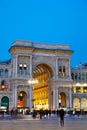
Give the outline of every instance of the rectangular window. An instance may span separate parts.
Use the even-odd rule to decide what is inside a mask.
[[[24,67],[24,75],[28,74],[27,73],[27,69],[28,68]]]
[[[66,73],[65,69],[65,66],[59,66],[59,77],[65,77],[65,71]]]
[[[22,64],[19,64],[19,74],[22,75],[23,73],[23,68]]]
[[[24,64],[23,69],[24,72],[23,73],[25,76],[27,73],[27,66],[28,65]]]

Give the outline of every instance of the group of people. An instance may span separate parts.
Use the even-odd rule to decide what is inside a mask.
[[[64,117],[65,113],[64,109],[59,109],[61,110],[57,110],[56,113],[60,120],[60,125],[63,126],[64,126]],[[43,116],[47,116],[45,117],[49,116],[47,115],[51,116],[51,110],[42,110],[42,109],[38,111],[39,115],[40,115],[40,119],[42,119]],[[34,109],[33,116],[33,118],[36,118],[37,113]],[[54,110],[52,113],[55,114]]]
[[[64,126],[64,117],[65,113],[64,109],[61,109],[57,111],[57,117],[59,114],[60,124],[62,126]],[[40,113],[40,119],[42,119],[43,112],[41,110]],[[46,110],[45,113],[47,116],[49,112],[49,117],[51,113],[50,111],[47,112]]]
[[[50,114],[54,114],[55,115],[56,113],[60,120],[60,125],[63,126],[64,126],[64,117],[65,113],[64,109],[56,110],[58,111],[52,110],[54,111],[48,110],[42,110],[42,109],[38,111],[37,110],[33,110],[32,117],[35,118],[37,118],[35,117],[39,114],[40,119],[42,119],[42,117],[46,116],[47,117],[52,115]],[[12,109],[11,112],[12,117],[13,115],[17,116],[18,112],[18,110],[16,109]],[[27,110],[26,113],[26,115],[28,115],[30,111]]]

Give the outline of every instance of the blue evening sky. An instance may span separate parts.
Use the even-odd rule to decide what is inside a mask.
[[[86,62],[87,60],[87,0],[0,0],[0,61],[8,59],[11,57],[8,51],[8,50],[12,44],[15,40],[23,40],[35,42],[50,43],[55,44],[53,43],[65,44],[69,44],[71,49],[71,50],[75,50],[71,57],[71,66],[75,66],[79,64],[81,62]]]

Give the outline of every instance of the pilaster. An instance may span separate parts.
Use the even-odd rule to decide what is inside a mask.
[[[32,108],[32,86],[33,88],[32,84],[28,85],[30,86],[29,91],[29,100],[30,98],[29,102],[29,106],[31,110]],[[30,78],[32,78],[32,70],[33,72],[32,67],[32,54],[30,57]]]
[[[30,86],[29,91],[29,105],[31,111],[32,108],[32,86]]]
[[[30,78],[32,78],[32,54],[30,57]]]
[[[17,77],[17,72],[18,62],[18,58],[17,60],[18,56],[16,53],[13,57],[13,64],[12,62],[13,66],[13,77]]]
[[[14,103],[14,107],[17,107],[17,86],[14,86],[13,89],[13,97]]]
[[[58,76],[58,58],[56,58],[56,71],[55,69],[56,73],[56,79]]]
[[[53,109],[55,109],[55,110],[59,108],[58,95],[58,87],[57,89],[53,89]]]
[[[72,108],[72,91],[70,86],[69,91],[69,107]]]

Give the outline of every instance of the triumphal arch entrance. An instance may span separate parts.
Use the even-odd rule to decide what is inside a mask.
[[[12,71],[12,78],[10,79],[11,85],[11,87],[13,91],[13,106],[16,107],[28,107],[31,109],[32,107],[37,110],[44,109],[57,109],[60,107],[68,108],[72,108],[72,95],[71,91],[72,83],[71,76],[70,61],[70,57],[73,51],[71,50],[70,49],[69,45],[59,44],[48,44],[23,41],[17,40],[18,41],[14,41],[9,51],[11,53],[12,57],[11,61]],[[30,85],[29,80],[36,81],[38,82],[36,82],[31,84]]]

